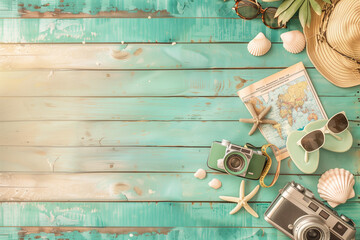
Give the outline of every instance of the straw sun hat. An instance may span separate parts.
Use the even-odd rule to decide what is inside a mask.
[[[333,84],[340,87],[352,87],[360,84],[360,0],[332,0],[332,4],[328,4],[321,1],[322,9],[322,14],[319,16],[313,12],[310,28],[305,27],[304,31],[307,43],[307,52],[310,59],[318,71]]]

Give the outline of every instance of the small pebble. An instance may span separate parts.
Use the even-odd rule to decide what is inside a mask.
[[[221,187],[222,185],[221,181],[215,178],[211,180],[208,184],[209,186],[215,189],[217,189]]]
[[[172,42],[172,45],[176,45],[177,43],[176,42]]]
[[[151,16],[148,16],[148,19],[151,19]]]
[[[195,177],[199,179],[204,179],[206,176],[206,171],[203,169],[199,169],[195,172],[194,177]]]

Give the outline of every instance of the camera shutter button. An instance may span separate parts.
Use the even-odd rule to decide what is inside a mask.
[[[297,184],[296,188],[301,192],[303,192],[305,188],[301,185],[299,184]]]
[[[344,215],[341,215],[340,218],[346,222],[349,222],[351,220],[349,218]]]
[[[221,143],[223,146],[227,146],[230,145],[230,141],[228,140],[223,139]]]
[[[314,199],[314,194],[313,193],[309,191],[305,191],[305,196],[307,196],[307,197],[312,199],[313,197]]]

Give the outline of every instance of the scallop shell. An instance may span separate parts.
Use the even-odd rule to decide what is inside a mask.
[[[254,39],[249,42],[247,47],[250,54],[254,55],[255,56],[261,56],[267,53],[271,47],[271,43],[261,31]]]
[[[215,178],[211,180],[208,184],[209,186],[215,189],[216,189],[220,188],[222,184],[221,181]]]
[[[199,179],[204,179],[206,176],[206,171],[203,169],[199,169],[195,172],[194,177],[195,177]]]
[[[319,180],[318,187],[318,192],[321,198],[327,201],[330,206],[334,208],[340,204],[345,203],[349,199],[354,197],[355,193],[353,187],[355,183],[354,176],[348,171],[343,169],[335,168],[336,169],[331,169],[324,173]]]
[[[295,54],[299,53],[303,51],[305,47],[305,38],[303,33],[297,30],[292,31],[286,32],[280,35],[281,40],[282,38],[283,43],[283,47],[289,52]]]

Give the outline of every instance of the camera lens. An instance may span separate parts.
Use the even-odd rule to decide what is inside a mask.
[[[242,156],[235,154],[233,155],[231,155],[228,160],[227,163],[228,168],[232,171],[237,172],[242,170],[245,164],[245,162]]]
[[[304,215],[299,218],[295,221],[293,231],[295,240],[323,240],[330,239],[330,231],[329,227],[326,223],[320,216],[312,215]]]
[[[321,239],[322,235],[322,234],[319,229],[315,228],[311,228],[307,230],[305,234],[305,239],[308,240],[317,240]]]

